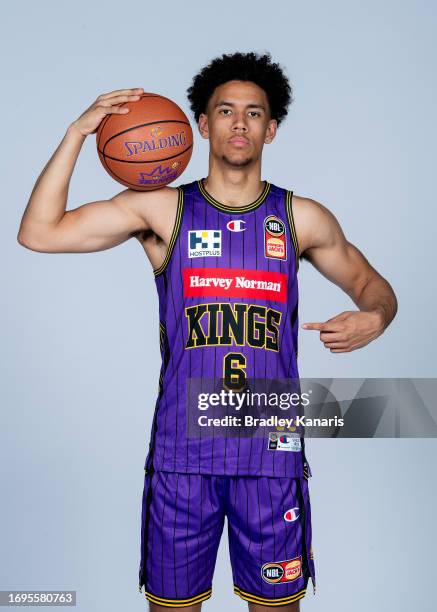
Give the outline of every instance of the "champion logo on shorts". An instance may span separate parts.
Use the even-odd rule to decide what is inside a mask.
[[[288,522],[293,522],[299,518],[299,507],[295,507],[286,511],[284,515],[284,520]]]
[[[189,258],[212,256],[221,256],[221,230],[188,230],[188,254]]]
[[[293,559],[277,562],[272,562],[264,564],[261,569],[261,576],[264,581],[268,583],[281,583],[294,581],[302,575],[302,557],[300,556]]]

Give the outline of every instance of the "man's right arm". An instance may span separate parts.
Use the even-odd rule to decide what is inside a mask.
[[[75,122],[70,125],[62,141],[37,180],[22,218],[17,238],[20,244],[32,250],[43,252],[88,252],[104,250],[120,244],[135,234],[149,228],[148,217],[153,207],[172,196],[174,190],[165,188],[150,192],[138,192],[127,189],[109,200],[98,201],[85,204],[75,209],[66,211],[69,185],[76,162],[86,136],[96,132],[99,124],[107,114],[126,113],[127,109],[118,105],[124,102],[138,100],[143,89],[127,89],[101,95]]]

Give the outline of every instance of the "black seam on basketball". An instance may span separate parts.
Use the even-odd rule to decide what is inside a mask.
[[[173,155],[169,157],[151,160],[136,161],[134,160],[125,160],[117,158],[111,156],[106,154],[99,149],[98,148],[98,152],[103,156],[108,159],[122,163],[137,164],[141,164],[156,163],[169,160],[184,154],[191,149],[193,145],[192,144],[182,151]]]
[[[139,185],[135,183],[131,183],[123,178],[119,176],[109,168],[104,157],[103,156],[103,160],[101,159],[102,163],[107,171],[115,180],[119,181],[124,185],[130,187],[136,188],[136,190],[141,191],[152,191],[161,187],[163,187],[163,185],[159,185],[153,188],[150,188],[146,190],[142,189],[140,189],[140,185]]]
[[[102,133],[101,132],[109,119],[109,118],[111,115],[109,114],[105,116],[98,129],[99,129],[100,133]],[[98,142],[97,145],[98,147]]]
[[[155,121],[137,125],[133,126],[114,135],[106,141],[103,151],[110,141],[121,135],[142,127],[147,127],[148,125],[152,125],[168,123],[179,123],[184,125],[188,125],[191,129],[190,123],[182,120],[163,120],[159,121]]]

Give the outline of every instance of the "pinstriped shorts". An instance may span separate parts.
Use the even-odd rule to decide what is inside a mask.
[[[190,606],[211,597],[213,575],[218,548],[226,516],[228,520],[229,547],[235,594],[248,601],[265,605],[279,606],[294,602],[305,596],[308,581],[311,576],[315,593],[315,570],[311,542],[311,514],[307,472],[301,478],[255,476],[222,476],[154,471],[145,474],[141,522],[141,558],[139,574],[139,587],[149,601],[163,606],[176,607]]]

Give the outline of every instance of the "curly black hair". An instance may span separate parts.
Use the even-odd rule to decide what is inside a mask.
[[[262,88],[265,92],[269,102],[271,118],[276,119],[279,125],[286,116],[288,111],[288,107],[292,101],[292,89],[288,79],[283,70],[278,63],[272,62],[270,54],[266,53],[262,55],[254,52],[243,53],[237,52],[232,54],[224,54],[220,57],[214,59],[196,75],[187,91],[187,96],[196,121],[198,121],[201,113],[205,113],[209,101],[216,87],[232,80],[250,81]]]

